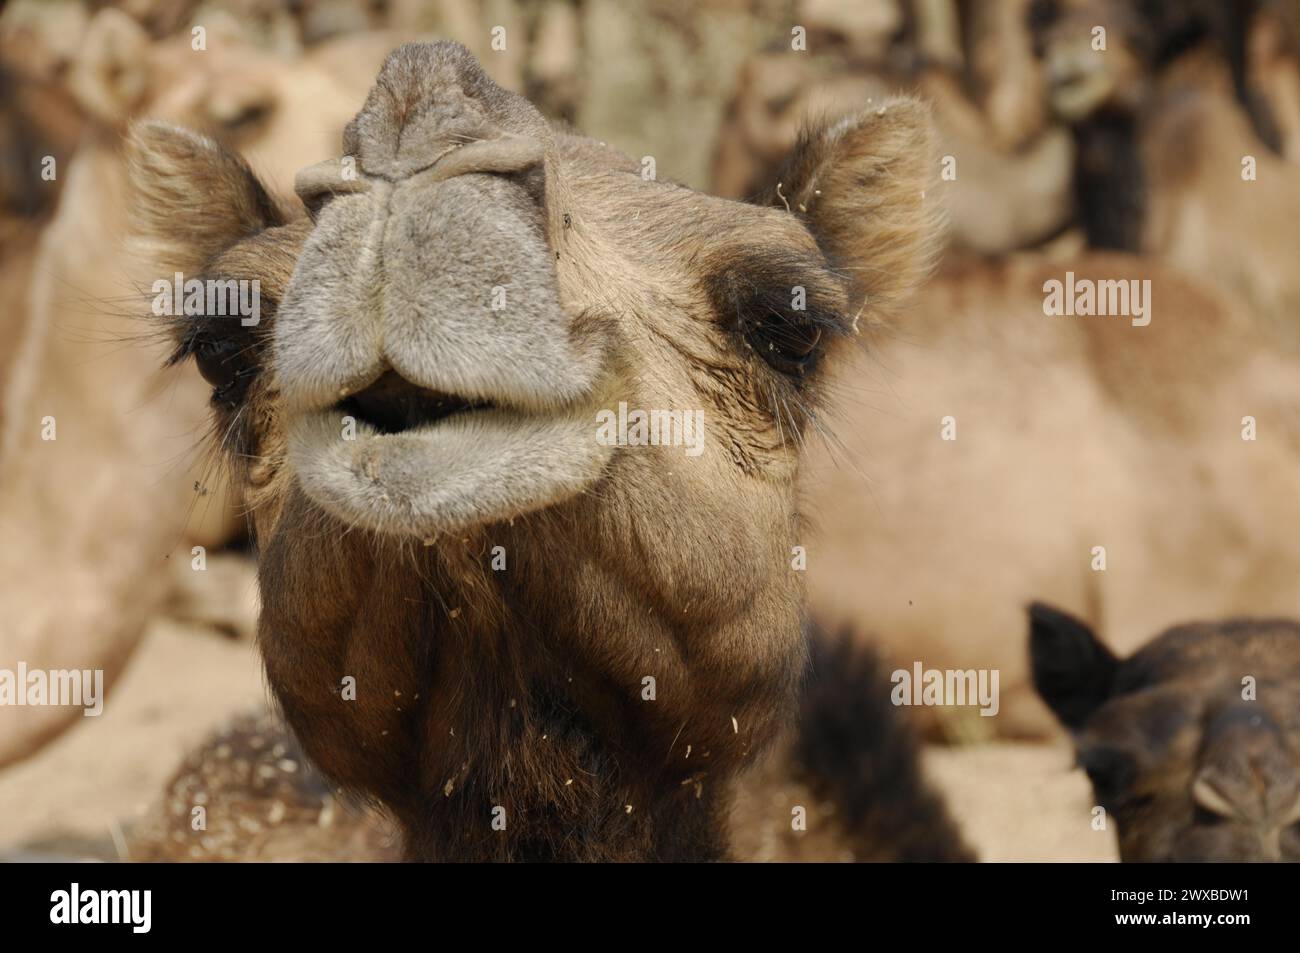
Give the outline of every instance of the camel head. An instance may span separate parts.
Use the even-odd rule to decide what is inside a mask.
[[[393,52],[343,139],[343,155],[303,169],[295,185],[306,215],[286,221],[245,165],[208,139],[165,124],[137,125],[130,144],[139,226],[160,275],[259,284],[258,320],[207,307],[170,318],[178,361],[192,356],[211,385],[218,432],[247,498],[261,556],[262,644],[272,685],[309,752],[332,776],[380,795],[419,839],[420,822],[471,774],[488,771],[474,791],[495,791],[509,772],[512,796],[568,805],[615,772],[624,792],[668,770],[675,786],[705,767],[718,779],[771,735],[802,665],[801,589],[791,556],[801,537],[793,486],[800,449],[813,430],[825,372],[840,350],[924,276],[933,243],[924,186],[933,167],[926,114],[914,101],[894,100],[802,136],[765,206],[722,200],[664,181],[609,146],[553,129],[527,101],[497,86],[457,43],[409,44]],[[608,749],[571,749],[573,785],[521,794],[520,768],[483,768],[478,753],[500,747],[501,720],[551,752],[575,711]],[[374,681],[340,720],[339,683],[350,675]],[[436,755],[397,757],[431,736],[441,740]]]
[[[1033,674],[1038,691],[1073,737],[1080,765],[1088,772],[1098,802],[1117,823],[1121,856],[1124,861],[1298,861],[1300,853],[1300,625],[1287,621],[1247,620],[1179,625],[1166,631],[1127,659],[1117,659],[1083,622],[1038,603],[1030,609]]]

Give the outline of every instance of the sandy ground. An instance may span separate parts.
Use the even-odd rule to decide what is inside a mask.
[[[151,807],[186,752],[228,717],[256,706],[266,698],[259,664],[252,645],[217,636],[209,629],[160,619],[153,627],[98,718],[87,718],[33,758],[0,773],[0,856],[30,859],[79,841],[97,844],[101,855],[112,856],[112,846],[122,827]],[[1067,746],[999,743],[956,748],[930,748],[926,755],[927,769],[946,797],[969,841],[984,861],[1108,861],[1116,859],[1113,833],[1092,831],[1088,785],[1080,772],[1073,770]]]
[[[81,835],[98,839],[110,834],[115,824],[140,816],[160,795],[164,784],[180,764],[183,754],[229,715],[254,707],[267,698],[253,645],[216,636],[208,629],[162,620],[155,622],[119,683],[108,691],[102,716],[81,719],[79,724],[31,758],[0,772],[0,851],[55,835]]]
[[[1046,862],[1072,861],[1113,862],[1119,859],[1113,831],[1093,831],[1093,801],[1089,784],[1081,771],[1072,768],[1072,753],[1065,741],[1058,745],[1000,742],[960,748],[929,748],[925,766],[947,800],[954,817],[981,860],[988,862],[1023,861]]]

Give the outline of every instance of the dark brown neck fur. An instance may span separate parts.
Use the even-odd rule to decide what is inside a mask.
[[[374,538],[357,533],[277,534],[261,558],[265,604],[260,638],[270,681],[289,721],[314,761],[337,780],[389,805],[404,830],[409,857],[424,860],[710,860],[724,857],[730,780],[741,765],[765,747],[790,709],[804,657],[798,617],[792,615],[784,651],[767,669],[709,665],[710,641],[727,625],[702,604],[678,622],[603,575],[620,573],[593,539],[589,554],[574,554],[572,538],[558,532],[574,513],[559,512],[420,548],[380,551]],[[347,675],[356,678],[356,701],[345,701],[339,689]],[[507,570],[490,569],[495,545],[505,547]],[[642,698],[645,676],[656,678],[654,701]],[[493,829],[494,808],[504,808],[505,830]],[[574,568],[556,571],[561,558]]]

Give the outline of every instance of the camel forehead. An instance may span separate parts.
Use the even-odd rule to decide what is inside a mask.
[[[1261,680],[1300,681],[1300,625],[1286,620],[1260,620],[1242,619],[1216,623],[1197,623],[1178,626],[1168,630],[1125,662],[1119,677],[1119,691],[1162,682],[1216,678],[1227,672],[1233,673],[1235,682],[1246,675]]]
[[[1218,739],[1228,739],[1231,747],[1240,747],[1244,736],[1256,737],[1269,746],[1285,746],[1286,733],[1300,730],[1300,626],[1281,620],[1244,620],[1221,623],[1184,625],[1171,629],[1124,663],[1118,681],[1118,694],[1091,718],[1082,742],[1140,750],[1154,757],[1173,752],[1213,754]]]

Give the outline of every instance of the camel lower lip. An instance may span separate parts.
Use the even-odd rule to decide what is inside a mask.
[[[592,413],[583,410],[544,416],[527,415],[498,408],[465,409],[431,423],[389,434],[336,410],[305,413],[287,422],[288,452],[303,490],[318,506],[349,524],[393,535],[425,537],[520,515],[555,503],[577,493],[601,476],[611,451],[596,440]]]

